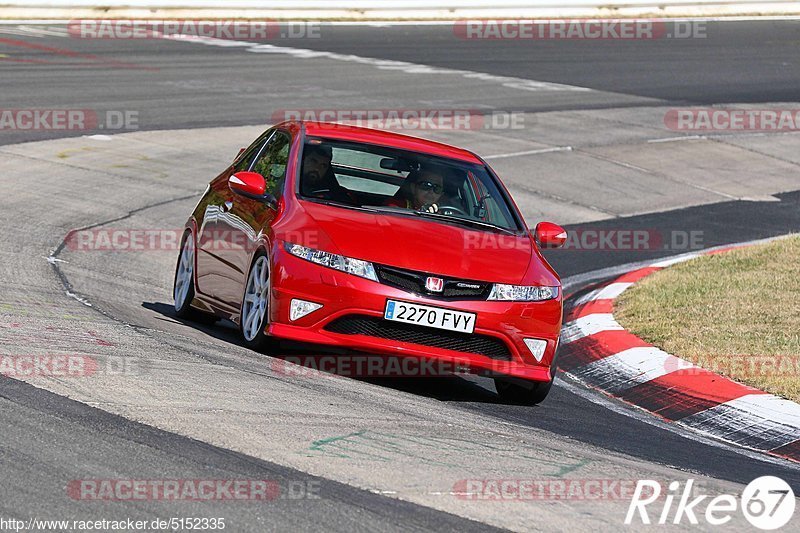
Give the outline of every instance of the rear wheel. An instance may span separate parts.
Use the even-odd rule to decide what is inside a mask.
[[[216,317],[191,307],[192,302],[195,296],[194,278],[195,252],[194,240],[191,232],[187,231],[184,235],[176,269],[173,292],[175,315],[180,318],[188,319],[208,325],[212,324],[216,321]]]
[[[270,288],[270,273],[268,257],[262,252],[253,261],[248,277],[240,315],[240,328],[245,344],[249,347],[257,350],[272,347],[275,343],[274,339],[265,333],[269,308]]]
[[[175,313],[179,318],[190,318],[192,314],[191,302],[194,298],[195,293],[194,286],[194,241],[191,232],[186,232],[184,236],[176,270],[173,293]]]

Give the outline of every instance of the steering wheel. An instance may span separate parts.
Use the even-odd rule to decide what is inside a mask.
[[[438,212],[444,214],[449,215],[456,214],[460,214],[464,216],[469,217],[470,215],[460,207],[449,205],[438,205]]]

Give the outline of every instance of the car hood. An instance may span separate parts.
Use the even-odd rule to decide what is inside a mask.
[[[457,278],[500,283],[518,283],[525,278],[529,281],[540,277],[543,284],[552,283],[552,276],[546,268],[537,262],[538,256],[529,237],[474,230],[465,227],[408,216],[368,212],[310,202],[302,202],[302,208],[341,255],[391,266]],[[540,276],[531,276],[528,269],[533,260],[542,271]]]

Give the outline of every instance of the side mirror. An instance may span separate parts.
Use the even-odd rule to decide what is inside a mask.
[[[562,247],[566,243],[567,237],[567,231],[563,228],[551,222],[541,222],[536,227],[534,233],[534,237],[538,245],[544,249],[553,249]]]
[[[266,183],[264,178],[261,174],[254,172],[246,172],[242,171],[232,175],[228,180],[228,184],[231,191],[242,196],[253,199],[263,201],[274,210],[277,205],[277,201],[274,196],[266,192]]]

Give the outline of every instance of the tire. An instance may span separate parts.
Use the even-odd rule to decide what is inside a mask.
[[[184,235],[182,242],[175,273],[173,289],[173,294],[175,314],[178,318],[193,320],[205,324],[213,324],[217,318],[201,312],[191,307],[191,303],[194,299],[195,295],[194,281],[195,249],[193,235],[188,230]]]
[[[553,381],[545,382],[531,382],[513,381],[509,378],[495,378],[495,385],[498,395],[506,402],[521,405],[535,405],[541,403],[547,396],[552,386]]]
[[[245,345],[249,348],[259,351],[274,348],[277,343],[275,339],[266,334],[265,330],[268,322],[270,291],[270,267],[267,255],[263,252],[258,252],[254,258],[249,270],[240,312],[240,332]]]
[[[495,378],[495,384],[496,390],[501,399],[509,403],[529,406],[538,404],[544,401],[548,395],[551,389],[557,373],[557,357],[558,345],[550,368],[551,374],[551,380],[547,382],[538,382],[528,381],[511,378]]]
[[[184,235],[182,242],[175,273],[173,289],[173,294],[175,313],[179,318],[191,318],[192,312],[191,303],[195,296],[194,283],[194,266],[195,262],[194,255],[195,250],[193,237],[191,232],[187,231]]]

